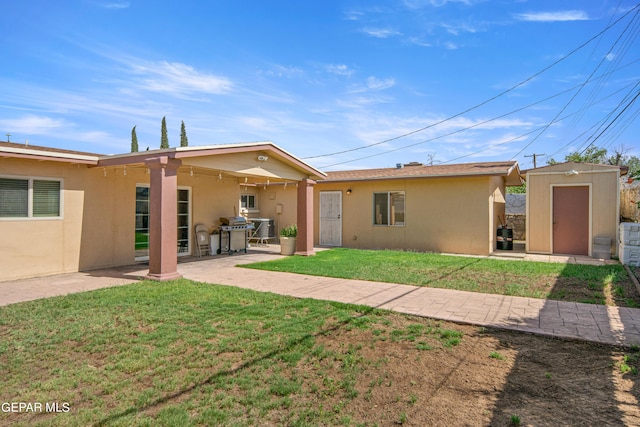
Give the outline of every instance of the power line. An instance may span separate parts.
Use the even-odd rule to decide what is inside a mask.
[[[536,167],[537,169],[537,164],[536,162],[537,156],[544,156],[547,154],[537,154],[535,153],[531,155],[526,155],[523,157],[532,157],[533,159],[534,170]]]
[[[620,117],[637,99],[640,95],[640,89],[636,94],[625,106],[607,126],[594,138],[592,143],[584,149],[581,153],[582,154],[600,138],[607,129],[617,121]]]
[[[402,134],[398,136],[374,143],[355,148],[320,155],[303,157],[301,159],[306,160],[343,154],[377,146],[421,132],[439,125],[454,119],[479,108],[511,92],[521,86],[536,78],[565,60],[586,46],[606,32],[634,11],[640,7],[640,2],[631,9],[605,28],[570,52],[557,60],[548,66],[544,68],[522,81],[490,98],[463,111],[416,130]],[[350,163],[348,162],[342,162],[337,164]],[[390,152],[398,150],[391,150]]]
[[[629,22],[623,31],[618,37],[608,51],[606,55],[603,56],[598,64],[591,73],[578,90],[571,98],[558,112],[555,116],[553,120],[537,135],[517,153],[513,156],[514,158],[521,154],[521,153],[535,142],[543,133],[547,131],[556,118],[560,116],[578,96],[584,88],[590,81],[593,76],[596,72],[601,66],[617,44],[622,38],[622,37],[628,30],[631,25],[635,20],[638,15],[638,11],[637,11],[634,18]]]
[[[581,86],[577,85],[543,99],[532,103],[520,108],[498,116],[474,124],[470,126],[465,127],[415,143],[403,146],[398,148],[353,159],[324,166],[326,168],[340,165],[383,155],[430,142],[484,125],[490,122],[494,121],[544,102],[569,92]],[[556,119],[552,124],[573,116],[590,107],[610,97],[615,95],[631,85],[630,84],[602,98],[578,111],[559,119]],[[544,125],[518,136],[506,142],[512,142],[523,137],[544,129],[548,125]],[[439,163],[447,163],[477,154],[487,150],[492,147],[484,149]],[[615,71],[596,77],[594,80],[602,78]],[[493,146],[503,145],[505,143],[493,144]],[[640,59],[632,62],[632,63],[640,61]]]

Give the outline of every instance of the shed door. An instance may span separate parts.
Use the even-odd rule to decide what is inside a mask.
[[[553,188],[553,253],[560,254],[588,255],[589,245],[589,186],[558,186]]]
[[[342,195],[342,191],[322,191],[320,194],[320,213],[319,236],[319,244],[322,246],[341,246],[342,226],[342,221],[341,217],[342,213],[341,203]]]

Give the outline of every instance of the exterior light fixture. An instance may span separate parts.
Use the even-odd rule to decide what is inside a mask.
[[[265,162],[268,160],[268,156],[264,155],[259,155],[257,159],[258,161]]]
[[[346,194],[349,195],[351,195],[352,191],[350,188],[346,190]]]
[[[569,176],[578,175],[579,173],[579,172],[573,169],[564,173],[566,174],[564,175]]]

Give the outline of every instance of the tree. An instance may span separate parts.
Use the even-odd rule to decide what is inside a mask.
[[[187,147],[188,145],[188,138],[187,138],[185,126],[184,121],[182,121],[181,126],[180,146],[183,147]]]
[[[608,157],[607,149],[598,147],[591,144],[589,147],[581,152],[576,151],[565,156],[565,161],[602,164],[607,164],[621,166],[626,166],[629,168],[628,175],[632,177],[640,175],[640,157],[626,155],[631,150],[623,144],[613,150],[613,154]],[[559,162],[549,158],[548,164],[555,164]]]
[[[607,150],[593,145],[590,145],[589,147],[581,152],[577,151],[569,154],[565,156],[565,162],[591,163],[601,164],[605,162],[607,154]],[[554,164],[559,163],[552,158],[548,160],[548,164]]]
[[[132,129],[131,134],[131,151],[132,153],[140,151],[139,150],[137,138],[136,131],[136,127],[135,125]]]
[[[525,194],[526,192],[526,183],[523,184],[519,186],[512,186],[506,187],[506,192],[509,194]]]
[[[166,116],[162,118],[161,133],[161,141],[160,148],[163,149],[169,148],[169,144],[168,140],[166,122]]]

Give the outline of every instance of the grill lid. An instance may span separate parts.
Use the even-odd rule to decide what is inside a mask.
[[[247,219],[241,216],[232,216],[230,217],[220,217],[220,221],[222,225],[247,225]]]

